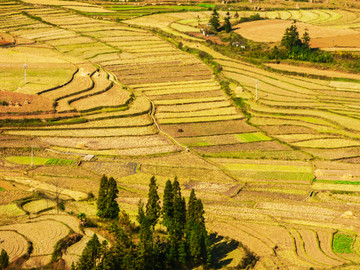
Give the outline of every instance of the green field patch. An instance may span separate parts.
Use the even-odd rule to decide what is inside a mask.
[[[60,159],[54,158],[52,158],[48,160],[45,165],[70,165],[74,163],[74,160]]]
[[[4,188],[0,187],[0,191],[6,190]]]
[[[352,246],[353,241],[354,243],[355,237],[352,235],[351,235],[340,233],[338,233],[334,235],[333,242],[333,248],[334,252],[339,253],[353,253]]]
[[[5,159],[10,162],[13,163],[26,165],[30,165],[31,163],[32,158],[29,156],[9,156],[11,157],[6,157]],[[35,157],[33,159],[33,165],[45,165],[49,158]]]
[[[312,173],[312,168],[309,166],[286,165],[274,164],[248,164],[230,163],[226,163],[224,164],[223,164],[226,168],[230,170],[251,171],[273,172],[283,172],[302,173]]]
[[[273,151],[267,151],[256,150],[252,151],[239,151],[227,152],[207,153],[202,155],[206,157],[223,158],[227,158],[250,159],[265,159],[286,160],[302,160],[307,159],[311,156],[305,154],[305,153],[298,151],[289,151],[285,150]]]
[[[53,158],[33,157],[33,161],[33,165],[70,165],[74,163],[74,160],[61,159]],[[32,158],[29,156],[12,156],[4,158],[8,161],[12,163],[27,165],[31,165],[31,162]]]
[[[20,216],[24,214],[24,211],[19,208],[14,202],[13,204],[1,205],[0,206],[0,212],[2,216],[10,216],[14,217],[16,216]]]
[[[337,180],[322,180],[314,179],[314,182],[318,183],[333,184],[351,185],[360,185],[360,181],[353,181]]]
[[[271,138],[262,133],[258,132],[254,133],[247,133],[237,134],[235,135],[239,141],[244,142],[250,142],[267,141],[272,140]]]

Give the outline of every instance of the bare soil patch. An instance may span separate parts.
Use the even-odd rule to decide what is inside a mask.
[[[4,46],[13,44],[15,43],[15,39],[10,35],[5,33],[0,33],[0,46]]]
[[[235,32],[248,39],[253,40],[259,42],[280,42],[286,28],[290,27],[293,21],[283,20],[261,20],[259,21],[248,22],[237,25]],[[339,36],[346,36],[348,37],[354,35],[359,35],[358,31],[346,29],[335,29],[327,27],[316,26],[300,22],[296,23],[299,33],[301,37],[307,28],[312,41],[313,39],[320,38],[330,38],[332,43],[332,39]],[[352,39],[348,40],[351,42]]]
[[[23,113],[28,112],[26,113],[33,112],[48,112],[53,110],[53,102],[49,99],[36,95],[32,95],[10,92],[4,91],[0,91],[0,101],[4,101],[9,104],[5,106],[0,104],[0,113],[4,114],[9,113],[17,113],[15,112]]]
[[[162,125],[161,124],[160,129],[169,134],[173,137],[201,136],[209,135],[226,134],[238,133],[247,132],[257,131],[256,129],[249,125],[243,120],[232,120],[230,121],[224,121],[205,123],[192,123],[184,124]]]
[[[311,39],[311,46],[315,48],[334,48],[339,49],[344,48],[345,50],[350,49],[360,48],[360,34],[358,33],[359,34],[354,33],[354,34],[345,35],[341,34],[335,36],[314,38]],[[340,30],[343,31],[345,30]]]

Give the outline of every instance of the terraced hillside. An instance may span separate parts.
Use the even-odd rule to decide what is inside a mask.
[[[255,269],[292,269],[327,268],[358,264],[359,221],[358,176],[359,138],[357,97],[359,86],[358,81],[321,80],[295,76],[286,76],[223,56],[200,44],[188,41],[183,44],[207,51],[223,67],[222,74],[231,81],[232,95],[227,96],[208,66],[195,56],[182,51],[171,43],[146,30],[112,22],[85,17],[58,7],[23,5],[7,1],[7,9],[1,9],[1,28],[17,40],[28,40],[26,44],[10,48],[2,48],[1,52],[33,50],[48,51],[52,59],[61,59],[67,71],[55,85],[50,73],[41,87],[30,87],[35,76],[27,77],[30,83],[12,90],[21,106],[11,107],[12,113],[6,114],[8,107],[1,111],[1,118],[14,120],[1,122],[1,141],[0,177],[5,181],[11,181],[27,194],[29,186],[53,194],[55,181],[62,181],[64,198],[78,200],[66,203],[66,210],[94,217],[97,211],[92,203],[77,201],[90,192],[97,194],[99,176],[105,173],[116,177],[120,190],[118,201],[121,208],[127,209],[135,219],[138,200],[146,196],[148,179],[152,174],[157,176],[161,194],[167,178],[178,176],[187,197],[191,188],[195,188],[199,198],[203,200],[210,230],[240,241],[260,257]],[[53,217],[41,215],[30,223],[23,223],[24,210],[13,211],[16,207],[10,198],[3,206],[7,225],[0,227],[0,237],[6,239],[14,238],[19,248],[13,251],[7,243],[0,246],[10,251],[12,261],[24,254],[29,241],[35,243],[35,250],[22,267],[44,266],[49,262],[53,243],[40,241],[48,235],[29,234],[29,240],[23,237],[36,223],[40,227]],[[44,230],[44,234],[55,235],[53,242],[63,238],[69,233],[69,227],[77,233],[76,219],[59,222],[57,218],[75,218],[50,212],[54,215],[53,232]],[[93,232],[84,232],[82,240],[71,246],[63,257],[69,267],[77,259]],[[25,94],[31,105],[35,99],[48,100],[50,107],[40,112],[16,111],[16,108],[25,108]],[[45,201],[22,206],[27,212],[35,214],[44,209]],[[349,239],[346,252],[342,252],[337,246],[344,237]],[[30,167],[32,148],[39,165]],[[62,165],[49,158],[73,161]],[[35,59],[28,58],[29,72]],[[15,192],[6,189],[7,195],[15,197]],[[17,119],[34,118],[20,124]],[[259,99],[255,99],[255,80]],[[84,156],[91,157],[91,161],[82,160]]]

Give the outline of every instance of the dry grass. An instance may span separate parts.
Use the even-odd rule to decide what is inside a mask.
[[[45,199],[41,199],[43,200],[38,200],[32,201],[23,205],[23,209],[27,211],[32,213],[36,213],[42,210],[52,207],[53,207],[57,204],[55,202]]]
[[[9,231],[3,230],[0,226],[0,237],[3,241],[0,245],[0,249],[4,249],[7,253],[9,257],[9,261],[11,262],[15,260],[25,254],[26,254],[28,247],[28,243],[26,239],[21,235],[15,231]]]

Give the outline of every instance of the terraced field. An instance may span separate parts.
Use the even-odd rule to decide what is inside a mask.
[[[148,179],[151,175],[157,175],[161,196],[166,179],[178,176],[187,196],[190,188],[195,188],[205,207],[210,230],[240,241],[260,257],[254,269],[299,269],[339,267],[343,265],[355,265],[360,262],[355,243],[351,245],[349,253],[341,253],[335,247],[339,236],[348,233],[356,244],[360,227],[357,218],[360,214],[358,159],[360,155],[358,97],[359,85],[355,80],[324,80],[280,74],[222,56],[190,38],[185,44],[208,52],[223,67],[222,75],[231,80],[233,93],[229,96],[225,93],[207,65],[194,55],[188,54],[150,31],[114,22],[87,17],[53,6],[13,5],[1,10],[0,29],[7,32],[17,40],[27,40],[27,45],[1,49],[0,57],[13,51],[32,56],[38,50],[64,65],[66,71],[53,82],[51,74],[47,74],[39,87],[6,88],[0,84],[1,88],[22,94],[32,104],[41,98],[48,101],[49,107],[33,115],[25,115],[25,109],[6,114],[6,107],[1,119],[32,117],[37,120],[20,125],[16,122],[2,122],[1,135],[0,178],[54,194],[53,181],[61,178],[64,186],[63,198],[84,198],[86,191],[96,195],[99,176],[105,173],[116,177],[121,188],[118,202],[121,208],[129,210],[131,217],[135,218],[137,201],[146,195]],[[1,246],[8,250],[12,261],[26,253],[27,240],[34,244],[34,251],[23,267],[34,267],[48,264],[55,243],[68,234],[69,230],[79,231],[77,218],[69,216],[53,217],[47,215],[28,223],[20,222],[0,227],[0,237],[6,240]],[[207,21],[210,12],[189,12],[173,14],[158,14],[136,19],[125,23],[144,26],[155,26],[184,38],[197,24],[197,19]],[[269,18],[295,19],[318,25],[358,25],[352,10],[290,10],[261,13]],[[93,232],[88,231],[81,241],[70,247],[63,257],[69,267],[77,259]],[[72,211],[94,216],[94,206],[83,202],[70,202],[65,204]],[[24,204],[23,208],[33,214],[51,207],[45,199]],[[91,13],[95,7],[72,3],[71,8]],[[54,158],[75,161],[71,164],[45,164]],[[29,167],[31,145],[35,150],[36,168]],[[16,238],[16,248],[11,249],[7,239]],[[36,57],[29,57],[29,73],[32,68],[30,63],[36,63]],[[40,229],[50,222],[53,231]],[[257,101],[255,97],[255,80],[257,80]],[[81,160],[90,154],[92,161]],[[244,107],[236,105],[241,97]],[[253,12],[239,12],[243,17]],[[60,0],[59,7],[66,5]]]

